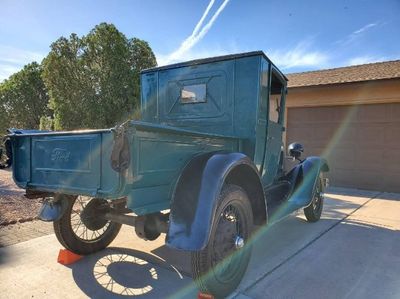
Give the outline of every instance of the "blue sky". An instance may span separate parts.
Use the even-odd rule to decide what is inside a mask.
[[[174,0],[124,0],[117,1],[71,0],[61,1],[39,0],[0,0],[0,81],[19,69],[25,64],[34,60],[39,62],[48,53],[50,44],[61,36],[69,36],[72,32],[82,35],[87,34],[99,22],[111,22],[128,37],[137,37],[148,41],[156,55],[159,64],[163,64],[197,58],[256,50],[262,50],[286,73],[303,71],[389,60],[400,59],[400,0],[263,0],[198,0],[194,1]]]

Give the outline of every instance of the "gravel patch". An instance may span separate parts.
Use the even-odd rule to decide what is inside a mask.
[[[12,176],[12,172],[9,170],[0,170],[0,227],[6,225],[31,221],[37,218],[38,213],[41,206],[40,199],[28,199],[24,197],[25,190],[18,188],[13,181]]]

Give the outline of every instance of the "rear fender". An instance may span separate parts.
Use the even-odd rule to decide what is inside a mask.
[[[312,156],[307,158],[297,165],[288,173],[287,178],[291,183],[292,187],[291,194],[289,201],[294,207],[299,208],[308,206],[312,202],[313,194],[321,172],[328,172],[329,168],[327,162],[324,158]]]
[[[256,168],[251,160],[245,155],[241,153],[235,153],[215,152],[199,155],[192,159],[184,168],[177,182],[172,198],[169,228],[166,241],[168,245],[174,248],[185,250],[195,251],[203,249],[207,244],[214,219],[220,193],[225,183],[240,185],[246,192],[250,199],[253,211],[255,222],[261,223],[266,221],[266,206],[264,193],[259,175]]]

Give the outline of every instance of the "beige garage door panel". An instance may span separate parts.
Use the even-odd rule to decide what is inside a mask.
[[[329,175],[332,185],[385,191],[400,192],[400,103],[384,104],[353,106],[288,108],[288,122],[287,139],[288,143],[295,141],[301,142],[305,148],[305,156],[320,155],[327,157],[331,171]]]

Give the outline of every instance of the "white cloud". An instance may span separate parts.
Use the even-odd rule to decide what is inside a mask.
[[[6,79],[11,75],[16,72],[20,70],[22,68],[6,64],[0,64],[0,83],[5,79]]]
[[[0,82],[7,78],[14,73],[18,71],[25,65],[34,61],[40,63],[45,56],[45,54],[37,52],[21,49],[4,45],[0,45]]]
[[[210,0],[210,1],[207,7],[198,23],[196,25],[191,35],[188,39],[192,38],[196,35],[197,35],[202,25],[210,10],[214,4],[215,0]]]
[[[200,49],[196,50],[192,49],[183,53],[180,57],[179,61],[188,61],[198,59],[211,57],[218,56],[227,55],[239,52],[243,52],[243,50],[239,50],[235,47],[228,47],[224,48],[218,47],[213,47],[211,50],[207,49]],[[168,64],[172,62],[169,59],[169,55],[165,55],[157,53],[156,52],[157,61],[159,66],[167,65]]]
[[[190,51],[208,32],[212,27],[214,23],[217,19],[219,15],[224,9],[230,0],[224,0],[222,4],[218,8],[207,23],[203,27],[203,23],[213,5],[216,0],[210,0],[210,1],[207,7],[199,21],[196,25],[191,35],[184,40],[179,47],[179,48],[174,51],[168,55],[166,55],[160,59],[159,64],[162,65],[185,60],[185,57]]]
[[[348,35],[343,39],[337,41],[333,44],[340,44],[345,45],[349,44],[360,37],[366,32],[372,28],[377,26],[382,24],[378,22],[374,22],[376,23],[370,23],[354,31]]]
[[[329,57],[326,53],[316,50],[312,48],[312,43],[308,42],[300,42],[293,48],[288,50],[276,49],[268,52],[268,55],[275,64],[281,69],[286,70],[297,67],[303,67],[322,68],[328,66]]]
[[[29,63],[33,61],[36,61],[40,63],[41,61],[45,56],[45,54],[31,51],[17,48],[8,46],[0,45],[0,61],[4,63],[4,62],[8,63],[17,64],[19,65]]]
[[[385,57],[379,57],[367,55],[365,55],[363,56],[353,57],[347,61],[347,65],[357,65],[371,63],[385,61],[389,59]]]
[[[378,25],[378,23],[372,23],[368,24],[357,30],[352,33],[353,34],[358,35],[356,34],[360,34],[364,32],[369,29]]]
[[[327,53],[314,49],[312,42],[301,42],[291,49],[274,49],[265,51],[269,58],[282,70],[286,71],[295,68],[322,68],[330,66],[330,57]],[[228,45],[224,44],[223,47],[221,45],[215,46],[205,49],[191,49],[183,53],[180,57],[180,61],[186,61],[203,58],[225,55],[250,51],[255,49],[249,49],[241,47],[235,43],[231,43]],[[158,53],[156,53],[157,61],[160,66],[170,63],[169,56]]]

